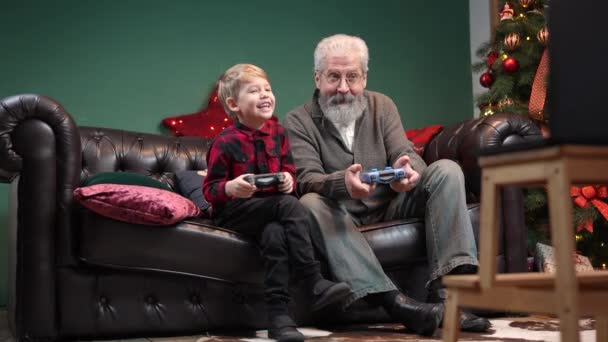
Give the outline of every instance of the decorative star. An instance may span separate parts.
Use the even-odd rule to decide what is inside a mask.
[[[209,98],[208,105],[206,109],[194,113],[170,117],[162,119],[162,124],[168,128],[174,136],[196,136],[206,138],[213,138],[224,129],[232,124],[233,120],[226,114],[219,100],[216,86]]]

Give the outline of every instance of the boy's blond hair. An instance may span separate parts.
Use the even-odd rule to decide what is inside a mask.
[[[268,77],[264,70],[252,64],[237,64],[225,71],[218,81],[218,96],[226,113],[234,120],[238,120],[237,114],[229,109],[226,100],[230,97],[238,101],[238,94],[243,83],[255,77],[262,78],[269,81]]]

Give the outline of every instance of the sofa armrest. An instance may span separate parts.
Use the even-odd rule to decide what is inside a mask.
[[[15,331],[16,336],[46,336],[51,338],[55,335],[57,327],[56,307],[57,265],[63,266],[73,263],[72,228],[72,192],[78,184],[80,172],[80,142],[77,127],[68,113],[56,102],[49,98],[36,95],[17,95],[0,100],[0,182],[11,182],[11,190],[9,216],[9,320],[12,326],[27,331]],[[37,322],[35,326],[27,326],[22,322]]]
[[[463,168],[467,190],[475,199],[479,199],[480,187],[480,170],[478,162],[478,154],[480,149],[514,144],[532,140],[542,139],[541,131],[533,121],[518,114],[506,113],[500,113],[489,116],[466,121],[446,127],[430,141],[423,156],[424,161],[428,164],[440,159],[450,159],[456,161]]]

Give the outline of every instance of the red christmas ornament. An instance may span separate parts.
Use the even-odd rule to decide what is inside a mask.
[[[487,55],[487,64],[488,68],[491,68],[493,64],[499,56],[498,52],[492,51]]]
[[[162,120],[162,124],[171,130],[171,133],[176,136],[196,136],[206,138],[213,138],[224,129],[232,124],[233,120],[226,114],[219,100],[216,87],[210,95],[207,108],[195,113],[166,118]]]
[[[509,73],[513,73],[518,71],[519,65],[518,61],[515,58],[511,57],[507,57],[503,62],[502,64],[503,70]]]
[[[490,72],[486,72],[481,75],[479,80],[481,85],[486,88],[490,88],[494,81],[494,78],[493,76]]]

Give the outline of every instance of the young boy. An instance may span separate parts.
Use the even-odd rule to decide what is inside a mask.
[[[294,189],[295,171],[288,140],[283,128],[274,116],[275,100],[267,75],[259,67],[248,64],[238,64],[227,70],[218,81],[218,95],[227,113],[235,120],[235,124],[222,131],[213,141],[207,155],[208,173],[203,184],[204,195],[213,207],[213,219],[216,224],[255,237],[259,242],[264,260],[265,278],[265,300],[268,308],[269,326],[269,337],[282,341],[303,341],[304,337],[298,330],[288,311],[289,294],[288,289],[289,270],[290,264],[296,277],[312,290],[314,310],[339,302],[350,294],[350,287],[345,283],[335,283],[323,278],[320,272],[319,262],[315,260],[309,233],[311,221],[306,210],[292,194]],[[259,189],[244,178],[250,175],[281,172],[284,176],[284,181],[274,188]]]

